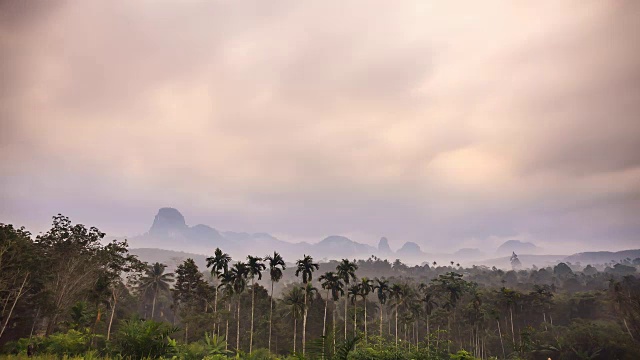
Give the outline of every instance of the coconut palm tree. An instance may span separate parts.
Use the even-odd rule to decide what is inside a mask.
[[[303,284],[305,285],[312,280],[312,275],[314,271],[319,269],[319,265],[313,262],[313,258],[311,256],[304,254],[303,259],[297,260],[297,268],[295,272],[295,277],[302,275]],[[307,300],[308,291],[304,291],[304,304],[303,327],[303,338],[302,336],[303,355],[305,354],[306,338],[306,324],[308,311]]]
[[[151,318],[154,318],[157,296],[160,291],[169,291],[170,283],[174,282],[174,273],[164,273],[167,266],[158,262],[148,266],[143,277],[140,279],[139,288],[145,292],[152,291],[153,295]]]
[[[239,351],[240,339],[240,299],[241,295],[246,289],[247,281],[247,277],[249,273],[249,268],[246,263],[242,262],[236,262],[230,272],[233,279],[233,292],[237,299],[237,319],[236,350]]]
[[[206,258],[207,264],[206,263],[207,268],[211,268],[211,275],[219,279],[223,271],[225,274],[228,270],[228,265],[231,260],[231,256],[227,254],[222,252],[221,248],[216,248],[214,252],[214,256]],[[218,287],[215,287],[214,304],[214,317],[217,318],[218,289]],[[214,333],[216,330],[216,326],[214,323]]]
[[[284,304],[289,310],[289,315],[291,315],[294,320],[293,339],[293,352],[296,352],[297,321],[303,314],[305,310],[305,293],[302,287],[294,286],[285,296],[283,300]]]
[[[250,336],[250,340],[249,353],[252,354],[252,349],[254,326],[254,320],[255,298],[255,277],[257,276],[260,281],[262,278],[262,272],[267,268],[264,264],[261,257],[256,257],[249,255],[247,258],[248,276],[251,280],[251,294],[252,302],[251,315]]]
[[[358,285],[359,285],[359,296],[363,299],[364,305],[364,327],[365,343],[367,339],[367,298],[373,289],[372,280],[365,277],[363,277]]]
[[[380,337],[382,337],[383,327],[383,308],[388,298],[390,287],[389,289],[389,284],[388,280],[383,279],[375,278],[376,283],[373,287],[373,289],[376,293],[380,304]]]
[[[352,262],[347,259],[343,259],[336,268],[338,277],[344,282],[345,286],[350,284],[350,282],[356,280],[355,272],[358,268],[358,266],[355,262]],[[344,320],[345,322],[344,327],[344,331],[345,341],[347,338],[347,310],[348,306],[347,302],[349,297],[345,297],[345,310]]]
[[[272,325],[273,313],[273,299],[274,283],[278,282],[282,279],[283,275],[283,270],[286,270],[286,265],[282,257],[279,253],[274,251],[273,257],[270,255],[265,257],[264,260],[268,262],[271,285],[270,313],[269,322],[269,335],[268,344],[269,351],[271,351]]]

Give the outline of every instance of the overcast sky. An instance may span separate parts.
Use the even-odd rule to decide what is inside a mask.
[[[329,234],[340,234],[374,245],[382,235],[388,237],[393,248],[414,240],[426,251],[454,250],[461,247],[494,247],[507,238],[525,239],[557,253],[586,249],[615,250],[640,246],[640,1],[544,1],[229,1],[32,1],[10,0],[0,2],[0,222],[24,225],[35,232],[47,229],[51,216],[59,212],[114,235],[145,233],[160,206],[179,208],[190,224],[205,223],[223,230],[270,232],[286,240],[317,241]]]

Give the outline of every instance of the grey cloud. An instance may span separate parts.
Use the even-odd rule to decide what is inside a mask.
[[[32,3],[9,1],[0,10],[9,21],[0,21],[0,99],[1,220],[44,226],[52,213],[63,212],[118,234],[142,232],[158,206],[175,206],[192,218],[228,230],[267,231],[306,239],[336,233],[367,233],[372,244],[385,234],[395,246],[413,240],[431,250],[462,243],[529,234],[531,241],[562,247],[557,240],[579,242],[587,248],[601,247],[603,237],[620,247],[632,246],[640,227],[634,213],[638,206],[640,83],[640,49],[634,37],[640,23],[637,3],[541,2],[526,8],[502,2],[452,4],[368,2],[364,4],[277,2],[171,2],[137,1]]]

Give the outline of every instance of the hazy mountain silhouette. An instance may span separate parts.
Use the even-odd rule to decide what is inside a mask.
[[[210,254],[218,246],[235,257],[244,257],[249,254],[258,255],[265,255],[274,251],[278,251],[286,257],[292,257],[309,254],[319,259],[331,259],[365,257],[378,253],[378,249],[372,246],[353,241],[343,236],[330,236],[317,243],[312,244],[307,242],[291,243],[280,240],[268,233],[254,233],[227,231],[220,231],[208,225],[200,224],[189,226],[184,217],[177,209],[167,207],[159,210],[148,232],[140,236],[131,238],[131,247],[142,248],[152,248],[201,254]]]
[[[530,242],[525,242],[518,240],[508,240],[498,247],[496,251],[497,256],[498,254],[503,256],[510,255],[514,252],[519,255],[522,254],[537,254],[541,253],[542,249],[538,247],[534,244]]]
[[[377,247],[357,242],[343,236],[335,235],[329,236],[316,243],[300,242],[295,243],[283,241],[268,233],[254,233],[227,231],[221,231],[208,225],[200,224],[189,226],[187,221],[177,209],[167,207],[159,210],[148,232],[130,239],[131,248],[137,248],[149,258],[162,257],[165,261],[168,254],[173,254],[177,257],[196,254],[208,255],[212,253],[217,246],[237,259],[243,259],[248,255],[265,255],[278,250],[289,262],[307,253],[318,260],[326,260],[346,258],[352,259],[356,258],[365,259],[372,255],[391,260],[398,258],[409,264],[420,264],[436,260],[440,263],[454,261],[469,264],[482,264],[509,267],[508,257],[513,252],[517,253],[524,266],[553,264],[562,261],[589,263],[604,263],[613,260],[617,261],[628,258],[634,259],[640,256],[640,250],[629,250],[621,252],[600,252],[578,253],[570,256],[544,254],[541,248],[532,243],[518,240],[508,240],[498,247],[493,256],[478,249],[466,248],[461,249],[452,254],[424,252],[416,242],[407,242],[395,252],[390,248],[388,239],[384,236],[380,239]],[[204,258],[198,255],[201,262]]]

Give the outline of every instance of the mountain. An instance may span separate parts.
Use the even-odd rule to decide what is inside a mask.
[[[200,224],[189,226],[185,218],[177,209],[168,207],[159,209],[148,232],[142,235],[130,238],[131,246],[135,248],[152,248],[200,254],[212,254],[215,248],[219,247],[235,258],[244,258],[247,254],[258,255],[266,255],[278,251],[287,259],[293,259],[307,253],[318,259],[333,259],[361,257],[365,258],[378,253],[378,249],[372,246],[356,242],[346,237],[334,235],[327,237],[319,242],[312,244],[304,242],[295,243],[285,242],[265,232],[254,233],[227,231],[220,231],[208,225]]]
[[[604,251],[594,252],[587,252],[577,253],[569,256],[564,259],[564,261],[573,263],[577,263],[579,262],[584,265],[589,264],[595,265],[596,264],[602,264],[612,262],[610,261],[618,262],[622,260],[627,259],[633,260],[640,257],[640,249],[633,250],[627,250],[615,252]]]
[[[523,242],[519,240],[508,240],[498,247],[496,251],[496,254],[504,256],[510,255],[514,252],[519,255],[522,254],[538,254],[542,249],[530,242]]]
[[[378,250],[380,254],[388,254],[392,253],[392,251],[389,245],[388,240],[386,237],[382,237],[379,242],[378,246]]]
[[[397,250],[396,256],[406,262],[415,263],[419,264],[427,260],[427,254],[422,251],[419,245],[414,242],[405,242],[402,247]]]
[[[338,236],[335,235],[327,237],[318,243],[314,244],[310,244],[310,248],[309,252],[313,254],[323,254],[320,258],[335,259],[339,259],[343,257],[353,257],[353,255],[362,254],[369,254],[369,255],[377,253],[377,249],[369,245],[358,243],[351,240],[343,236]]]

